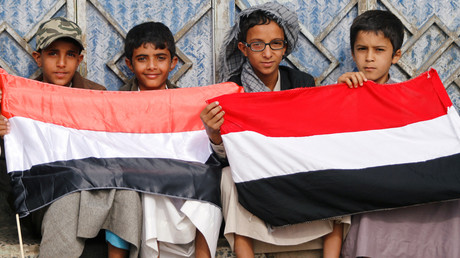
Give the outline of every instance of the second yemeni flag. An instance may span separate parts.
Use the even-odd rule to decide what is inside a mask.
[[[140,92],[116,92],[75,89],[47,84],[10,75],[0,69],[0,85],[2,89],[2,114],[10,120],[11,132],[5,136],[5,146],[8,171],[12,178],[16,210],[22,217],[52,202],[63,195],[76,191],[107,188],[132,189],[137,191],[205,201],[213,204],[219,214],[220,197],[219,193],[220,177],[220,164],[212,157],[208,139],[199,115],[206,104],[205,100],[222,94],[242,92],[242,88],[232,83],[227,83],[202,87]]]
[[[280,92],[232,94],[215,98],[225,111],[225,121],[221,128],[223,140],[241,204],[252,213],[273,226],[279,226],[364,212],[460,198],[460,119],[447,94],[435,70],[431,70],[405,83],[379,85],[369,81],[364,86],[357,89],[350,89],[344,85],[334,85],[305,89],[298,89]]]

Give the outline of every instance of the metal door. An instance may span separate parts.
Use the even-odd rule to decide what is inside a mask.
[[[123,50],[123,40],[128,30],[136,24],[149,20],[160,21],[169,26],[175,36],[180,62],[171,75],[172,80],[182,87],[202,86],[215,83],[215,58],[226,31],[233,23],[235,15],[241,10],[255,4],[266,2],[258,0],[175,0],[171,1],[143,0],[128,1],[116,0],[0,0],[0,65],[10,73],[26,77],[34,77],[39,71],[30,55],[35,47],[35,34],[40,23],[54,16],[65,16],[77,22],[82,28],[86,37],[85,42],[86,48],[85,59],[80,69],[88,78],[104,85],[110,90],[117,90],[131,74],[124,63]],[[391,11],[401,19],[406,29],[402,58],[391,70],[392,77],[402,80],[409,79],[432,67],[438,71],[456,108],[460,107],[460,0],[291,0],[277,0],[297,12],[301,25],[301,33],[298,49],[284,62],[288,65],[297,67],[314,75],[318,84],[333,84],[341,73],[355,69],[350,53],[348,30],[354,17],[368,9],[386,9]]]

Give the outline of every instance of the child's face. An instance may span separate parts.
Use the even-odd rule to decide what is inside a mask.
[[[282,49],[276,50],[272,50],[269,45],[266,45],[264,50],[260,52],[253,51],[247,46],[241,42],[239,42],[238,47],[243,54],[247,57],[257,76],[261,78],[272,75],[278,72],[279,65],[286,51],[286,44]],[[261,42],[268,43],[274,40],[284,40],[284,30],[275,22],[271,21],[269,24],[257,25],[248,30],[246,36],[246,42],[249,44],[255,42]]]
[[[163,49],[159,49],[149,42],[148,44],[144,44],[133,50],[132,62],[127,57],[125,60],[128,67],[135,75],[138,81],[140,90],[154,90],[165,89],[169,73],[173,70],[177,63],[177,57],[171,58],[171,54],[167,48]]]
[[[358,70],[365,74],[366,78],[380,84],[386,83],[389,78],[388,73],[391,65],[396,63],[401,58],[401,50],[396,51],[395,55],[393,55],[393,48],[390,39],[386,38],[381,32],[377,33],[370,31],[359,31],[354,45],[354,53],[352,53],[353,58],[357,66]]]
[[[79,54],[80,50],[80,47],[71,42],[60,40],[56,40],[46,48],[41,51],[41,53],[37,52],[33,52],[33,56],[38,66],[42,68],[43,76],[43,81],[49,83],[64,86],[68,86],[71,82],[76,70],[83,59],[83,55]]]

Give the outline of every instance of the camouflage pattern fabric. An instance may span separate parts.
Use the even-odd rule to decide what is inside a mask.
[[[41,24],[37,32],[37,44],[36,49],[39,50],[45,49],[47,47],[53,42],[58,39],[67,37],[73,39],[84,49],[82,41],[82,32],[80,28],[77,24],[62,17],[57,17],[49,20],[45,23]]]

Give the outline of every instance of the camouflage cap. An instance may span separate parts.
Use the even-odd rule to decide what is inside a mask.
[[[67,37],[73,39],[84,49],[82,41],[82,32],[80,28],[77,24],[62,17],[57,17],[49,20],[41,24],[37,32],[37,36],[36,40],[37,44],[36,49],[39,50],[45,49],[47,47],[53,42],[58,39]]]

